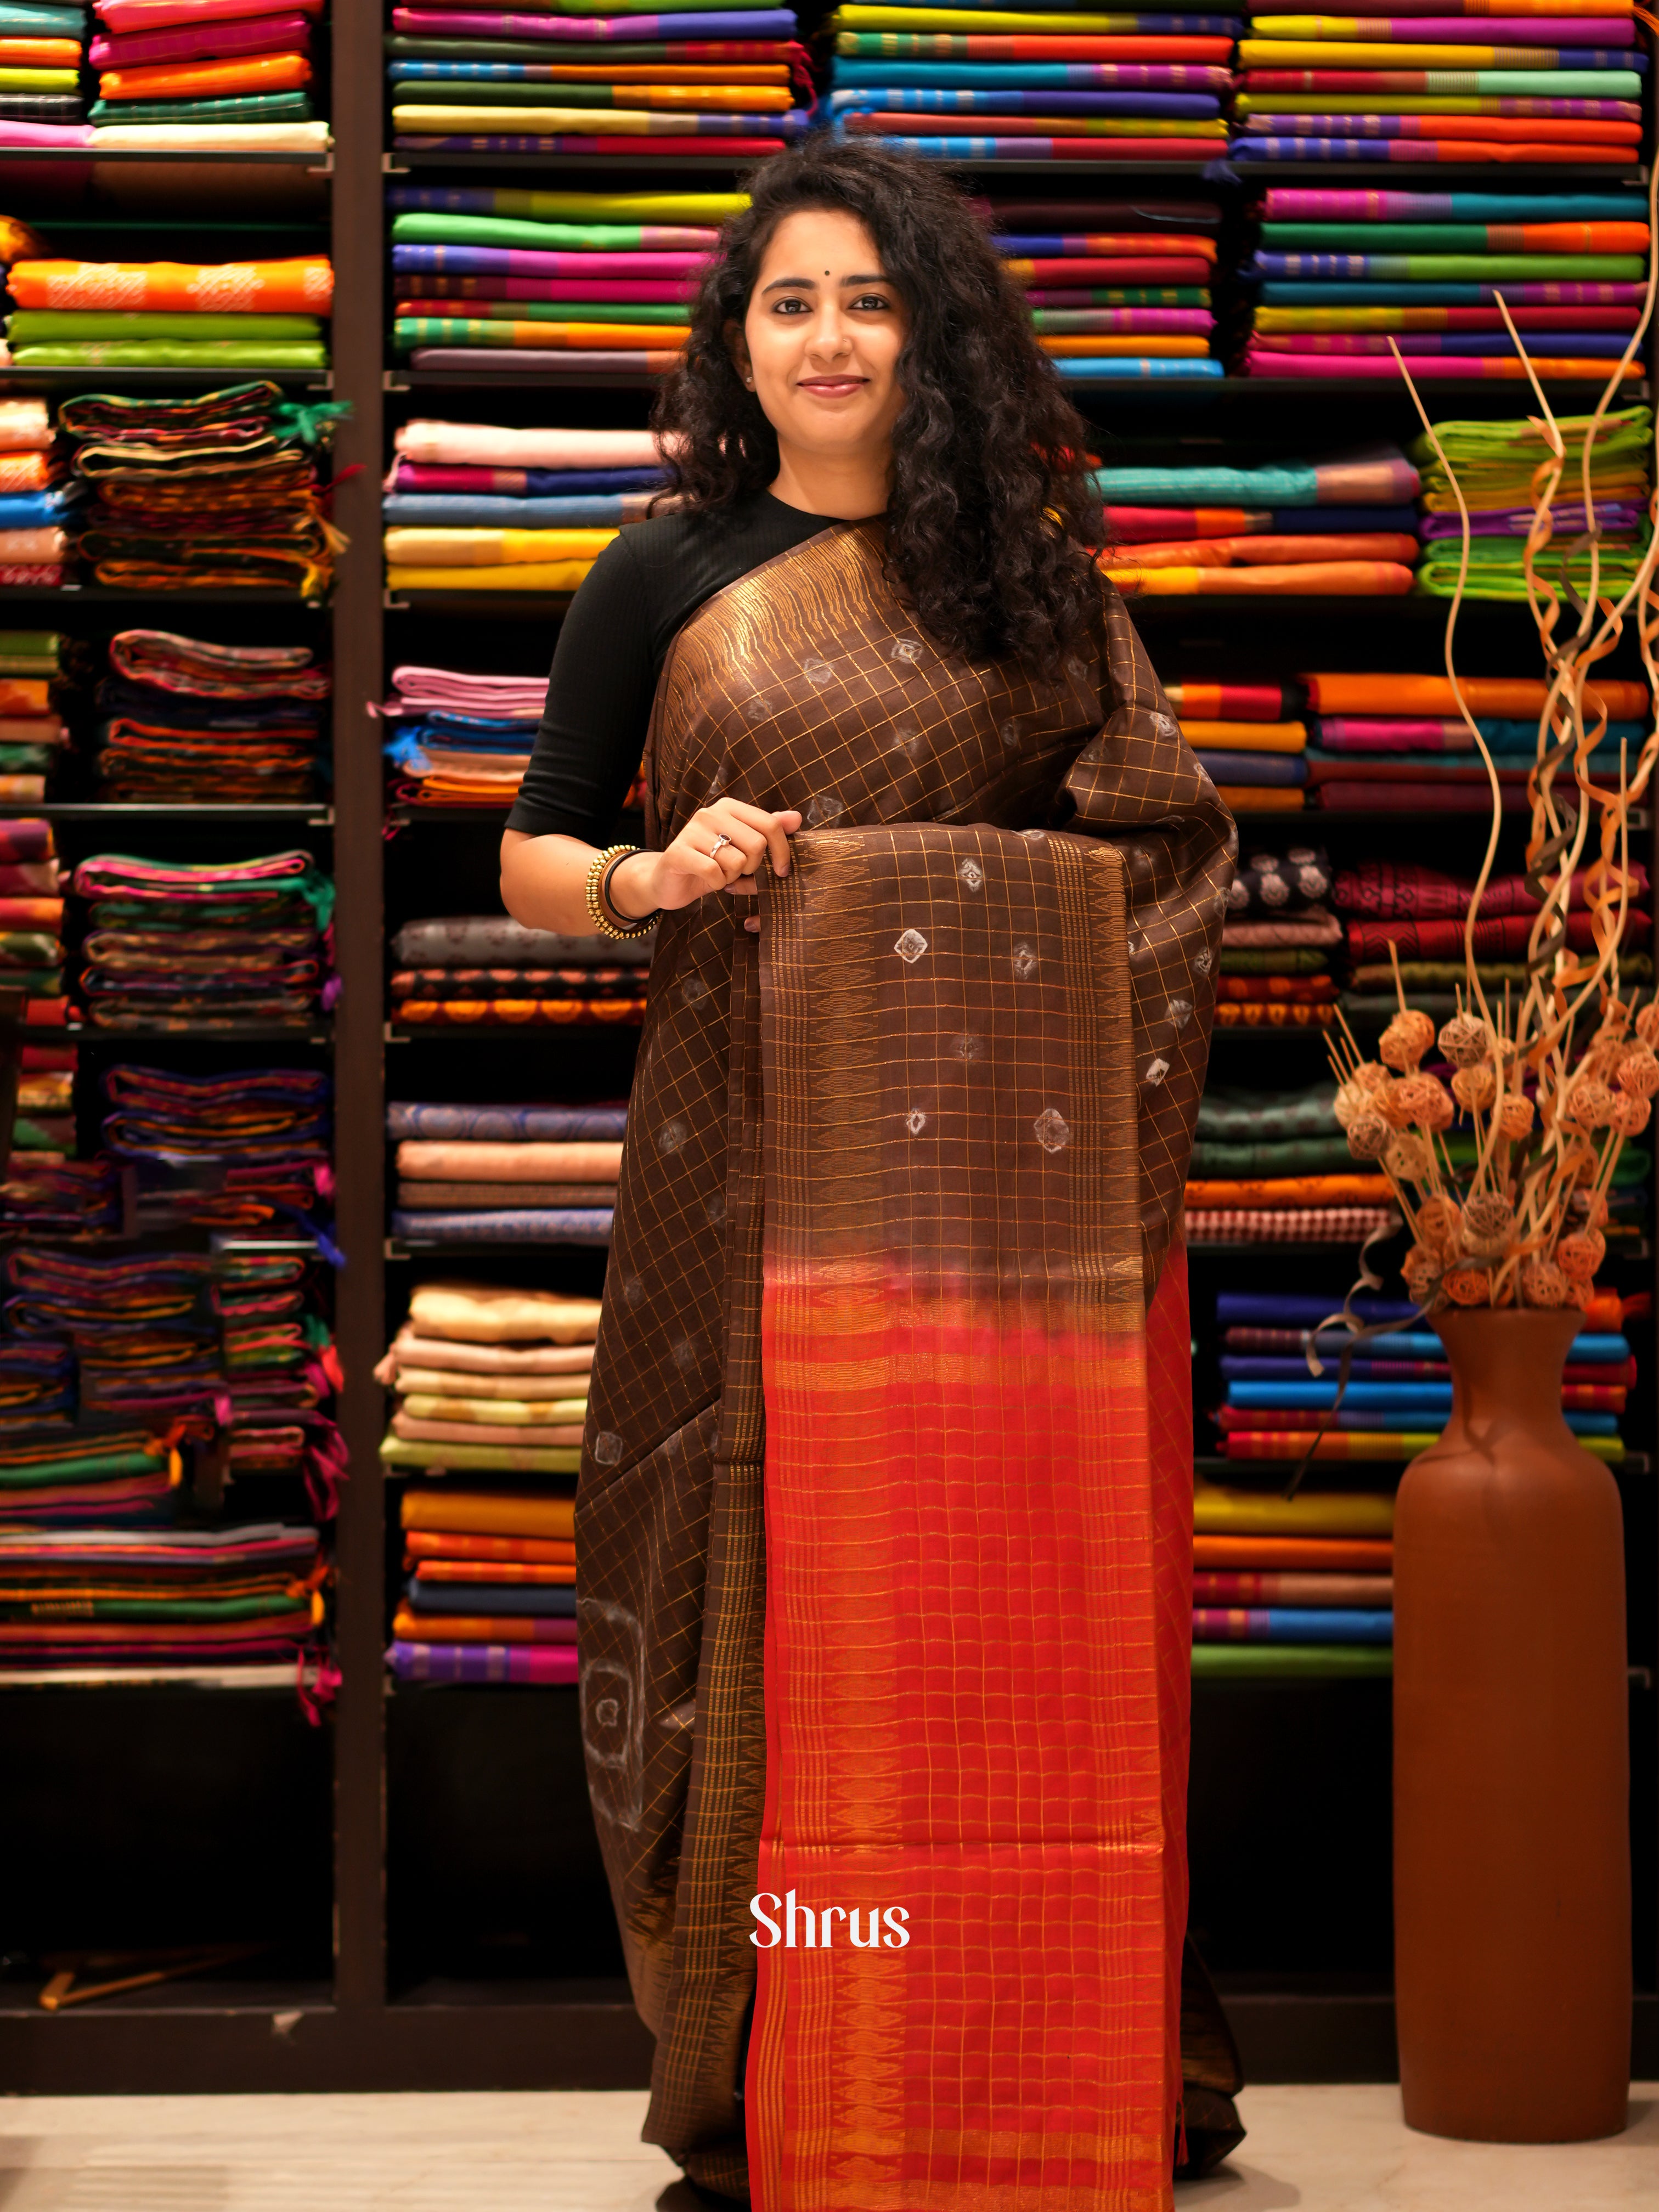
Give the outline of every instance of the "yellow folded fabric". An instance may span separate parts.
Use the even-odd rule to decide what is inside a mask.
[[[1195,1533],[1212,1534],[1278,1534],[1317,1536],[1389,1537],[1394,1531],[1394,1499],[1381,1494],[1302,1492],[1289,1499],[1279,1494],[1231,1488],[1200,1480],[1194,1492],[1194,1525]]]
[[[1081,337],[1039,335],[1038,344],[1044,352],[1053,357],[1206,357],[1211,351],[1206,337],[1150,335]]]
[[[403,1398],[403,1407],[414,1420],[491,1423],[518,1426],[538,1423],[580,1424],[586,1419],[586,1398],[535,1401],[516,1401],[490,1398],[477,1399],[410,1393]]]
[[[569,593],[578,589],[593,564],[589,561],[520,565],[505,564],[489,568],[471,568],[461,567],[388,567],[386,581],[390,591],[509,591],[526,592]]]
[[[411,1294],[408,1321],[418,1331],[431,1337],[473,1343],[495,1343],[549,1340],[559,1344],[592,1343],[601,1315],[600,1301],[460,1281],[439,1281],[424,1284]]]
[[[471,528],[392,528],[384,532],[385,549],[388,562],[428,567],[591,563],[619,533],[615,528],[533,530]]]

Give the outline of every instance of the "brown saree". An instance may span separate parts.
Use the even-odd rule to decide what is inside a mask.
[[[1164,2204],[1179,2081],[1190,1450],[1179,1215],[1212,1012],[1212,970],[1234,843],[1230,817],[1188,749],[1116,594],[1107,586],[1097,652],[1054,685],[936,652],[884,580],[879,525],[841,525],[752,572],[704,605],[676,639],[659,689],[647,754],[648,838],[659,847],[718,793],[805,813],[790,878],[763,884],[761,935],[742,930],[748,903],[709,897],[659,927],[625,1149],[577,1504],[583,1733],[591,1792],[639,2009],[658,2039],[647,2134],[706,2187],[744,2198],[752,2180],[737,2075],[744,2016],[762,1970],[747,2093],[756,2204],[840,2212]],[[920,2028],[1054,1869],[1010,1826],[1030,1867],[1013,1886],[983,1874],[1000,1829],[952,1891],[969,1815],[884,1812],[887,1870],[963,1923],[954,1940],[879,1956],[875,2011],[826,1998],[818,1958],[752,1942],[763,1863],[840,1905],[905,1901],[870,1889],[872,1817],[833,1785],[851,1767],[897,1776],[951,1740],[902,1698],[878,1741],[863,1692],[882,1674],[1012,1636],[1004,1667],[1047,1668],[1049,1646],[1020,1641],[1011,1600],[1024,1573],[1022,1616],[1075,1613],[1066,1700],[1085,1725],[1001,1729],[973,1784],[994,1804],[1024,1775],[1078,1771],[1063,1835],[1079,1976],[1111,1984],[1103,2009],[1051,2016],[1048,2046],[1006,2026],[1057,1968],[1052,1939],[977,1990],[988,2072],[938,2118],[962,2056],[943,2027]],[[913,1531],[870,1512],[869,1589],[910,1641],[896,1659],[819,1561],[858,1530],[823,1517],[838,1469],[877,1506],[906,1486],[939,1502],[948,1573],[915,1603]],[[1037,1468],[990,1563],[950,1536],[992,1383],[1003,1431]],[[933,2119],[844,2100],[849,2049],[877,2087],[897,2068]],[[852,1387],[830,1353],[862,1332],[877,1362]],[[1096,2118],[1056,2123],[1055,2066]],[[921,1431],[964,1376],[944,1441]],[[913,1348],[895,1361],[880,1313]]]

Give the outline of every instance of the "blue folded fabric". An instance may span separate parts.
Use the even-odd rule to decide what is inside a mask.
[[[82,497],[82,486],[53,487],[42,492],[0,495],[0,528],[18,529],[58,526],[64,522]]]
[[[1365,1348],[1373,1358],[1444,1359],[1446,1350],[1438,1335],[1429,1330],[1400,1330],[1381,1338],[1369,1340]],[[1632,1356],[1631,1342],[1621,1334],[1586,1332],[1575,1338],[1568,1356],[1572,1363],[1622,1363]],[[1323,1359],[1337,1359],[1351,1340],[1346,1332],[1327,1329],[1313,1337],[1316,1350]],[[1241,1316],[1220,1314],[1222,1300],[1218,1300],[1218,1318],[1223,1322],[1241,1322]],[[1357,1310],[1374,1301],[1356,1300]],[[1279,1322],[1278,1326],[1297,1326],[1296,1322]]]
[[[621,1141],[626,1133],[626,1103],[584,1106],[535,1106],[452,1104],[395,1102],[387,1105],[387,1135],[392,1139],[414,1139],[557,1142]]]
[[[454,1241],[469,1243],[606,1246],[611,1241],[613,1210],[586,1208],[414,1212],[393,1211],[392,1235],[410,1242]],[[441,1032],[459,1044],[465,1035],[463,1029]]]
[[[1449,1413],[1453,1401],[1450,1382],[1350,1382],[1342,1400],[1345,1409],[1358,1411],[1373,1409]],[[1340,1386],[1335,1379],[1320,1380],[1306,1377],[1299,1381],[1231,1381],[1227,1390],[1228,1403],[1240,1407],[1291,1408],[1328,1408],[1335,1406]]]
[[[1158,356],[1072,356],[1051,359],[1051,365],[1062,379],[1120,381],[1141,380],[1202,380],[1222,378],[1225,373],[1223,363],[1212,358],[1169,358]]]
[[[1340,1290],[1321,1297],[1282,1293],[1219,1292],[1216,1297],[1218,1325],[1316,1328],[1342,1309],[1344,1293]],[[1349,1310],[1365,1324],[1411,1321],[1419,1316],[1422,1309],[1408,1301],[1355,1297]]]
[[[1196,755],[1197,760],[1218,785],[1287,787],[1304,786],[1308,779],[1307,763],[1301,755],[1228,750],[1218,751],[1199,750]]]
[[[470,1583],[422,1584],[412,1577],[406,1586],[407,1601],[414,1612],[452,1616],[483,1617],[505,1615],[574,1619],[577,1611],[574,1585],[538,1585]],[[503,1425],[500,1440],[510,1443],[512,1431]]]
[[[1210,118],[1220,114],[1220,100],[1211,94],[1139,91],[1023,91],[1016,88],[986,89],[858,87],[832,92],[828,105],[828,112],[908,112],[954,114],[1066,116],[1118,115],[1168,118]],[[1045,251],[1040,241],[1030,252]]]
[[[1392,1644],[1394,1616],[1391,1611],[1324,1608],[1239,1608],[1249,1613],[1249,1632],[1244,1638],[1200,1637],[1200,1641],[1297,1644]]]
[[[468,494],[393,494],[383,498],[383,519],[387,525],[460,527],[503,527],[526,529],[577,527],[620,527],[629,516],[619,495],[538,498]]]

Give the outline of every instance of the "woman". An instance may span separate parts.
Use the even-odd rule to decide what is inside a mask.
[[[815,143],[762,167],[701,284],[684,360],[658,404],[676,511],[622,532],[579,593],[559,639],[543,732],[502,847],[504,902],[532,927],[657,934],[578,1494],[584,1737],[591,1790],[640,2010],[658,2039],[648,2136],[706,2190],[764,2207],[871,2207],[1165,2204],[1178,2097],[1191,1441],[1180,1202],[1206,1050],[1232,824],[1182,739],[1118,599],[1083,550],[1099,538],[1081,423],[1031,337],[1024,306],[963,199],[913,161]],[[647,849],[602,848],[645,739]]]

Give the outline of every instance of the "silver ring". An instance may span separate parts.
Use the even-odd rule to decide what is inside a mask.
[[[721,848],[732,843],[732,840],[724,833],[719,833],[709,852],[709,857],[713,857]]]

